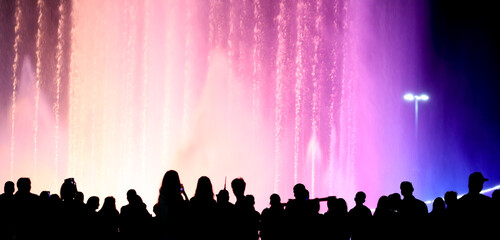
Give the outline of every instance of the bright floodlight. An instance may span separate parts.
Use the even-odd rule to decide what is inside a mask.
[[[404,99],[407,101],[412,101],[416,98],[415,97],[412,93],[408,93],[404,95]]]
[[[421,94],[419,98],[419,100],[425,101],[429,100],[429,96],[425,94]]]
[[[404,95],[404,99],[407,101],[427,101],[429,100],[429,96],[425,94],[417,95],[415,95],[411,93],[408,93]]]

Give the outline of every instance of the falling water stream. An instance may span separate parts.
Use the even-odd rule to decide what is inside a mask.
[[[189,195],[194,194],[197,178],[204,175],[210,177],[216,192],[224,186],[224,178],[243,177],[247,183],[247,193],[256,195],[258,209],[267,206],[267,197],[274,192],[281,193],[283,201],[293,197],[292,186],[303,182],[309,190],[312,198],[336,195],[350,200],[357,190],[366,190],[373,205],[375,195],[389,192],[383,185],[410,172],[405,170],[393,176],[386,176],[383,169],[386,164],[405,169],[413,163],[397,161],[411,150],[400,143],[411,123],[405,118],[398,118],[405,112],[388,106],[381,110],[373,105],[371,92],[378,91],[399,96],[404,86],[386,79],[399,79],[415,68],[397,65],[401,56],[390,51],[380,56],[373,56],[370,48],[405,50],[408,65],[419,65],[418,49],[408,47],[405,36],[414,42],[421,30],[421,8],[410,2],[381,7],[379,16],[370,12],[376,1],[322,0],[288,0],[132,1],[69,0],[28,2],[15,0],[12,29],[13,46],[9,124],[2,124],[9,137],[1,141],[10,147],[0,153],[8,172],[2,171],[2,179],[31,176],[36,192],[48,187],[55,193],[65,177],[74,177],[79,187],[86,195],[115,196],[121,204],[127,190],[134,187],[151,208],[156,200],[161,178],[167,169],[177,169]],[[401,148],[389,153],[370,144],[381,140]],[[392,112],[394,116],[390,129],[381,131],[382,116]],[[386,35],[399,34],[402,39],[387,42]],[[381,68],[372,68],[373,62],[380,63]],[[400,9],[399,18],[391,15]],[[34,37],[34,48],[28,45]],[[408,24],[416,28],[399,27]]]

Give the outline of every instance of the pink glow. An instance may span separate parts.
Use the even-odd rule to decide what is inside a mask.
[[[407,46],[406,40],[390,39],[388,35],[411,36],[397,18],[388,20],[371,13],[376,1],[321,0],[317,1],[269,0],[221,1],[112,1],[87,0],[72,2],[71,21],[71,38],[63,38],[62,27],[57,28],[56,98],[45,97],[42,86],[38,96],[35,85],[43,75],[43,62],[33,63],[17,54],[13,69],[22,68],[18,89],[14,89],[10,123],[1,126],[13,135],[1,138],[0,158],[15,159],[15,163],[1,164],[13,168],[13,179],[23,176],[31,177],[35,194],[45,189],[57,193],[64,178],[73,177],[86,197],[96,195],[102,198],[111,195],[116,197],[118,206],[125,204],[125,192],[131,188],[136,189],[150,209],[157,200],[159,185],[164,173],[171,168],[177,170],[188,194],[193,195],[199,176],[210,176],[216,193],[224,186],[224,178],[243,177],[247,183],[247,194],[255,194],[258,211],[268,205],[268,197],[277,191],[284,201],[292,196],[292,186],[301,181],[309,190],[312,198],[333,195],[345,198],[351,206],[353,196],[359,190],[367,191],[369,205],[373,207],[378,196],[396,191],[402,176],[418,176],[407,169],[412,161],[398,161],[408,156],[409,149],[404,146],[407,124],[399,119],[403,112],[393,101],[400,101],[401,81],[408,71],[416,74],[409,81],[418,77],[418,50]],[[60,103],[63,43],[71,43],[68,83],[67,116],[61,117]],[[417,8],[404,22],[418,25],[415,32],[419,32]],[[387,176],[387,167],[404,170],[391,176]],[[42,49],[38,46],[37,59],[44,59]],[[385,29],[385,24],[394,24],[396,31]],[[3,167],[1,181],[9,175]],[[414,44],[419,39],[408,37]],[[394,100],[383,97],[397,95]]]

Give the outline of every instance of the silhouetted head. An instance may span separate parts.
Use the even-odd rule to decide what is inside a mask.
[[[388,199],[391,201],[398,202],[402,200],[401,197],[402,196],[398,193],[393,193],[389,195],[388,194]]]
[[[132,189],[129,189],[127,192],[127,200],[129,203],[130,204],[134,203],[136,201],[137,195],[136,190]]]
[[[51,202],[58,203],[59,203],[61,199],[60,198],[58,194],[51,194],[49,198]]]
[[[114,197],[110,196],[109,196],[105,198],[103,205],[101,209],[102,210],[111,210],[116,209],[116,202]]]
[[[334,210],[336,207],[336,202],[337,198],[333,196],[334,197],[328,197],[327,199],[327,203],[328,211],[330,212],[334,211]]]
[[[87,201],[87,207],[93,211],[96,211],[99,207],[99,198],[96,196],[91,196]]]
[[[295,199],[299,201],[306,201],[308,198],[308,192],[303,184],[299,183],[295,185],[293,189]]]
[[[480,193],[483,188],[483,185],[485,181],[488,181],[488,179],[484,178],[481,172],[475,172],[471,174],[470,173],[468,186],[469,190],[469,193],[478,194]]]
[[[274,208],[278,207],[278,208],[282,206],[281,201],[281,199],[279,195],[275,193],[270,196],[270,204],[272,208]]]
[[[31,189],[31,182],[29,178],[22,177],[24,178],[18,178],[17,184],[18,192],[25,193],[29,193]]]
[[[493,191],[492,195],[492,199],[496,202],[499,202],[500,204],[500,190],[496,189],[498,190]]]
[[[253,207],[255,204],[255,197],[252,195],[247,195],[245,196],[246,200],[246,201],[248,205]]]
[[[444,200],[440,197],[437,197],[433,202],[433,210],[431,211],[436,212],[444,212],[445,208],[445,204]]]
[[[75,182],[73,178],[67,178],[69,179],[65,179],[64,182],[61,187],[60,192],[62,201],[70,201],[74,199],[76,195],[77,191],[77,187]]]
[[[401,203],[401,195],[398,193],[393,193],[388,196],[387,197],[387,208],[392,211],[395,212],[399,211]]]
[[[377,210],[380,211],[387,211],[389,209],[388,206],[388,197],[386,196],[381,196],[378,201],[377,203],[376,212]]]
[[[366,194],[364,192],[360,191],[358,192],[357,192],[354,199],[356,204],[357,205],[361,205],[365,202],[366,196]]]
[[[447,206],[454,205],[458,200],[457,192],[453,191],[447,191],[444,196],[444,200]]]
[[[44,200],[44,201],[49,199],[50,195],[50,192],[48,191],[42,191],[39,196],[40,199]]]
[[[217,203],[225,203],[229,202],[229,192],[227,190],[223,189],[222,190],[221,189],[217,195]]]
[[[84,201],[84,194],[81,192],[77,192],[75,196],[75,201],[79,203],[82,203],[83,205]]]
[[[205,176],[203,176],[198,179],[196,190],[195,193],[195,197],[199,199],[213,199],[214,195],[212,184],[209,178]]]
[[[341,215],[344,215],[348,213],[348,209],[346,201],[342,198],[337,198],[335,202],[335,212]]]
[[[180,193],[181,185],[178,173],[174,170],[170,170],[165,173],[165,174],[163,178],[161,187],[160,188],[160,195],[162,195],[168,198],[174,198],[178,195],[180,198]]]
[[[15,190],[15,186],[13,182],[11,181],[7,181],[6,183],[5,181],[4,188],[4,193],[7,195],[13,195],[13,194]]]
[[[243,178],[235,178],[231,183],[232,190],[234,195],[238,198],[244,197],[245,187],[246,189],[246,184]]]
[[[413,196],[413,193],[414,189],[411,182],[405,181],[403,181],[400,185],[401,195],[405,198]]]

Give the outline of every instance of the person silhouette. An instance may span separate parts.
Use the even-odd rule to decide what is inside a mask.
[[[31,180],[28,178],[23,177],[18,179],[17,184],[18,191],[15,193],[14,198],[17,199],[23,199],[30,200],[37,199],[38,201],[38,195],[31,193]]]
[[[495,203],[497,206],[500,202],[500,190],[498,189],[496,190],[494,190],[492,194],[492,199]]]
[[[38,210],[41,220],[38,227],[39,232],[38,234],[42,236],[45,236],[51,234],[53,229],[52,228],[57,220],[56,217],[57,216],[51,208],[50,196],[50,192],[48,191],[42,191],[39,195],[38,199],[39,205],[39,210]]]
[[[190,234],[193,239],[200,239],[204,238],[209,239],[215,239],[216,237],[215,233],[216,227],[215,223],[213,219],[215,215],[216,202],[214,199],[214,194],[212,184],[209,178],[205,176],[203,176],[198,179],[197,186],[195,191],[195,195],[190,199],[189,206],[189,221],[191,225],[195,231],[190,231]]]
[[[490,206],[491,204],[491,198],[480,193],[483,188],[484,182],[489,180],[483,177],[482,173],[478,172],[473,172],[475,173],[470,174],[469,178],[468,185],[469,192],[463,196],[458,200],[462,213],[466,215],[471,217],[484,215]]]
[[[180,181],[178,173],[174,170],[170,170],[165,173],[159,192],[159,195],[157,204],[156,223],[160,228],[156,231],[160,238],[165,239],[180,239],[184,238],[185,231],[187,227],[186,223],[188,211],[189,200]]]
[[[374,235],[373,239],[394,239],[393,236],[395,231],[394,226],[396,221],[397,213],[391,210],[389,197],[384,195],[379,197],[376,208],[373,215],[374,220],[373,221],[373,235]]]
[[[4,193],[0,195],[0,239],[6,239],[10,240],[14,238],[14,217],[15,219],[14,210],[14,198],[15,186],[12,181],[7,181],[4,185]]]
[[[254,206],[255,204],[255,197],[252,195],[246,195],[246,199],[248,206],[248,232],[250,239],[258,240],[259,236],[260,224],[260,217],[261,219],[260,213],[256,211]]]
[[[361,191],[356,193],[354,200],[356,205],[350,210],[348,215],[351,229],[351,240],[364,239],[371,239],[371,228],[370,230],[372,214],[370,209],[364,205],[364,203],[366,198],[366,194]]]
[[[399,193],[393,193],[388,195],[388,208],[392,213],[392,215],[398,215],[398,214],[400,210],[402,201],[401,196]]]
[[[425,230],[424,224],[426,223],[426,218],[428,214],[428,209],[426,204],[422,201],[414,197],[413,193],[414,189],[412,183],[408,181],[404,181],[400,183],[401,194],[403,198],[400,203],[398,214],[400,221],[396,222],[396,227],[401,235],[402,233],[405,238],[412,239],[422,239],[426,235]],[[415,231],[415,234],[410,232]]]
[[[147,211],[146,206],[143,202],[141,198],[134,189],[127,190],[127,198],[128,204],[122,207],[120,213],[120,233],[123,239],[134,239],[149,238],[149,227],[151,223],[151,214]]]
[[[373,216],[377,218],[384,218],[389,217],[387,216],[391,214],[391,212],[388,206],[388,197],[384,195],[380,197],[379,197],[376,208],[374,212]]]
[[[234,237],[238,239],[253,239],[253,229],[250,204],[249,199],[245,195],[246,184],[243,178],[236,178],[232,180],[231,185],[234,196],[235,195],[236,199],[234,211]]]
[[[75,201],[79,204],[84,205],[84,194],[82,192],[78,191],[77,193],[76,191],[75,197]]]
[[[437,197],[433,202],[433,206],[432,210],[429,214],[430,217],[436,218],[440,218],[444,217],[445,213],[445,204],[444,200],[441,197]]]
[[[221,189],[217,195],[216,194],[217,200],[217,204],[226,205],[230,205],[234,207],[234,204],[230,203],[229,200],[230,199],[229,192],[225,189]]]
[[[335,210],[337,197],[333,196],[331,196],[327,198],[327,210],[324,214],[325,216],[334,215],[336,210]]]
[[[100,205],[100,201],[99,197],[95,196],[90,196],[92,197],[89,197],[85,206],[86,208],[87,216],[84,224],[85,230],[86,236],[87,234],[88,239],[93,239],[99,237],[98,232],[99,225],[98,221],[99,219],[97,209],[98,209]]]
[[[447,230],[446,225],[446,213],[445,202],[442,197],[438,197],[434,199],[433,204],[432,210],[429,214],[429,238],[432,239],[446,239],[447,234],[445,234]]]
[[[422,200],[416,199],[413,195],[414,189],[412,183],[407,181],[403,181],[400,185],[401,193],[403,199],[400,206],[399,213],[402,218],[408,218],[412,219],[419,218],[424,218],[428,214],[428,210],[426,205]]]
[[[286,220],[287,229],[291,229],[286,233],[286,239],[305,239],[310,235],[311,220],[314,214],[312,204],[308,201],[309,193],[303,184],[297,183],[293,188],[294,199],[290,199],[287,203],[285,207]]]
[[[243,178],[235,178],[231,183],[232,191],[236,198],[235,207],[239,209],[246,209],[247,207],[245,192],[246,184]]]
[[[216,211],[215,218],[215,227],[217,236],[217,240],[218,239],[226,240],[233,239],[234,233],[235,226],[234,228],[234,214],[235,216],[234,205],[229,200],[229,192],[225,189],[221,189],[217,195]]]
[[[0,201],[7,199],[8,199],[12,200],[14,196],[15,188],[15,186],[13,182],[11,181],[6,181],[4,185],[4,193],[0,195]]]
[[[349,231],[348,212],[347,203],[343,198],[329,197],[327,201],[328,211],[324,215],[326,223],[326,230],[324,234],[330,239],[334,239],[345,240],[349,239]],[[318,238],[321,236],[317,236]]]
[[[207,208],[209,208],[213,207],[216,203],[214,199],[214,194],[212,184],[209,178],[205,176],[203,176],[198,179],[197,186],[195,191],[195,195],[191,198],[190,202],[190,206],[195,209],[198,210],[207,210]],[[201,209],[201,208],[205,208],[206,209]]]
[[[86,216],[85,216],[88,212],[83,202],[83,194],[77,198],[78,191],[76,181],[72,178],[66,178],[60,188],[61,202],[62,200],[59,219],[60,229],[61,229],[60,233],[62,238],[84,239],[86,232],[84,231],[85,227],[84,224],[86,220]]]
[[[458,213],[460,221],[459,225],[465,237],[471,239],[483,239],[492,235],[491,232],[493,227],[491,225],[493,217],[492,201],[490,197],[481,194],[484,184],[488,179],[483,177],[482,173],[478,172],[475,172],[469,175],[468,186],[469,191],[458,200]]]
[[[39,200],[38,195],[31,193],[31,179],[24,177],[18,179],[17,183],[17,191],[14,195],[14,208],[16,219],[15,223],[16,227],[16,239],[34,239],[38,231],[39,223]]]
[[[89,214],[88,209],[88,208],[84,202],[84,193],[79,191],[77,191],[75,195],[75,199],[74,199],[76,207],[77,207],[78,214],[82,217],[82,219],[79,219],[80,222],[87,221],[84,218],[87,218]]]
[[[270,196],[270,207],[263,210],[261,216],[261,231],[260,235],[262,240],[284,239],[283,235],[285,216],[284,207],[278,194],[275,193]]]
[[[109,196],[105,198],[102,208],[98,212],[98,224],[99,222],[98,234],[100,239],[117,239],[119,230],[119,214],[116,208],[116,202],[115,197]]]
[[[308,199],[308,192],[304,185],[300,183],[299,183],[294,186],[293,191],[293,192],[295,199],[291,199],[287,202],[285,210],[286,214],[292,217],[295,217],[302,218],[312,214],[311,213],[309,205],[307,201]]]
[[[457,217],[457,205],[458,201],[457,192],[453,191],[447,191],[444,196],[444,200],[446,205],[445,213],[448,217],[453,218]]]
[[[495,216],[496,216],[493,223],[491,224],[494,226],[499,226],[500,224],[500,190],[498,189],[494,191],[493,190],[492,196],[493,214]],[[498,233],[496,236],[497,236],[498,239]]]
[[[96,196],[91,196],[87,201],[86,205],[89,210],[90,213],[92,214],[97,213],[97,209],[99,208],[100,203],[100,199]]]
[[[458,201],[457,192],[453,191],[447,191],[444,196],[444,201],[446,206],[444,214],[445,214],[442,225],[443,225],[445,237],[447,239],[459,239],[460,237],[459,233],[456,230],[459,222]]]
[[[64,202],[69,202],[75,199],[77,191],[77,188],[76,183],[74,180],[74,178],[69,178],[65,179],[60,189],[61,200]]]
[[[495,210],[495,216],[496,214],[497,218],[500,218],[500,190],[498,189],[494,191],[493,190],[492,196],[492,200],[493,206]]]

